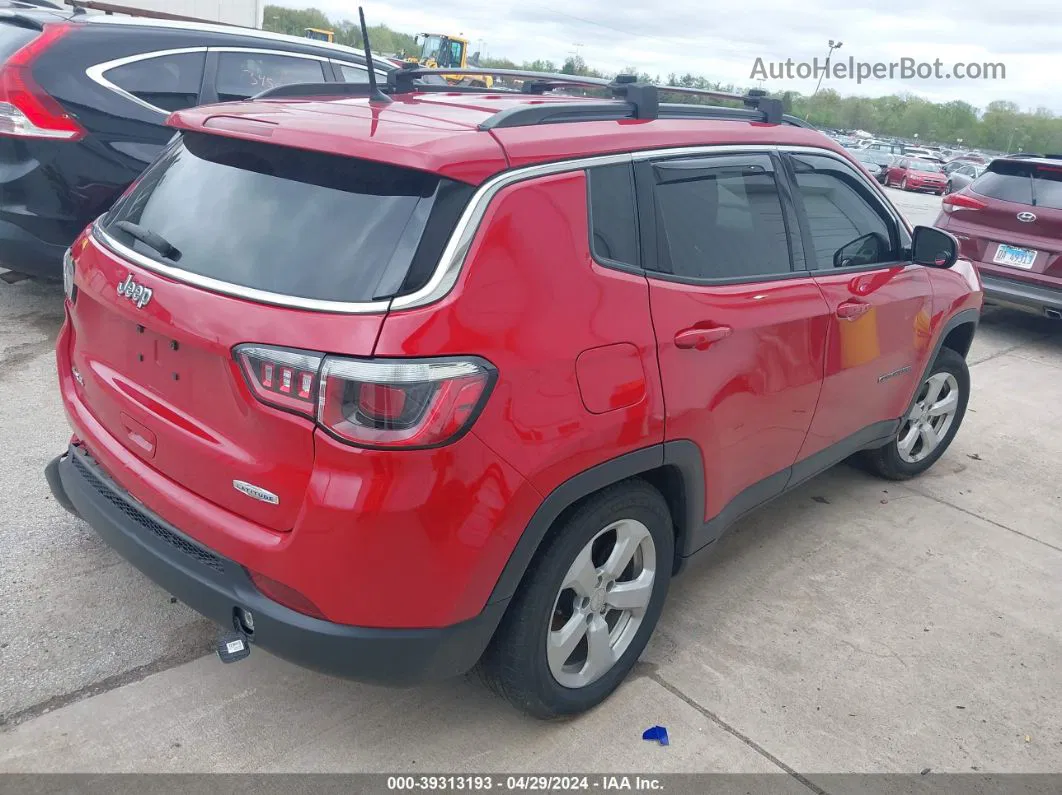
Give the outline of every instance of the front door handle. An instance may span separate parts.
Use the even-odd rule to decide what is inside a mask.
[[[724,339],[732,333],[732,329],[726,325],[712,328],[689,328],[676,333],[674,339],[676,348],[704,350],[714,342]]]
[[[853,320],[858,318],[865,314],[870,308],[870,304],[853,301],[847,301],[842,303],[837,307],[836,314],[839,319]]]

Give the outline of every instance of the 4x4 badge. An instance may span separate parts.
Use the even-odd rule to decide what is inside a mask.
[[[151,289],[138,284],[133,279],[132,274],[129,274],[124,281],[117,285],[117,292],[119,296],[126,298],[133,302],[139,310],[149,303],[152,297],[153,293]]]
[[[1024,211],[1017,214],[1017,219],[1022,222],[1034,222],[1037,217],[1034,213]]]

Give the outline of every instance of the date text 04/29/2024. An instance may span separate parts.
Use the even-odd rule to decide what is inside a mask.
[[[393,792],[423,792],[496,791],[507,792],[527,791],[538,792],[579,791],[659,791],[664,786],[658,777],[633,775],[491,775],[480,775],[454,775],[388,776],[386,789]]]

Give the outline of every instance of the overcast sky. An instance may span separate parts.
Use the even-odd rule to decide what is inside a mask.
[[[460,32],[472,40],[472,49],[519,62],[539,58],[560,62],[576,51],[593,67],[612,72],[631,64],[652,75],[690,72],[745,88],[758,84],[750,77],[755,61],[824,60],[829,38],[844,42],[833,58],[886,63],[909,57],[930,62],[939,57],[949,72],[954,62],[1002,62],[1006,68],[1005,80],[873,80],[862,83],[825,79],[823,84],[844,94],[881,95],[908,91],[935,101],[964,100],[982,109],[993,99],[1009,99],[1030,110],[1043,105],[1062,115],[1062,3],[1045,0],[860,0],[739,0],[713,3],[678,0],[635,3],[630,0],[529,0],[517,3],[504,0],[449,0],[432,4],[419,0],[371,0],[365,7],[369,25],[383,23],[402,32]],[[357,4],[340,0],[272,0],[291,7],[317,6],[334,19],[357,18]],[[816,80],[765,80],[766,89],[813,92]]]

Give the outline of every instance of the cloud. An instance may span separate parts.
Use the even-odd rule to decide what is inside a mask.
[[[1004,80],[874,80],[862,82],[825,79],[822,84],[843,94],[878,95],[908,92],[939,102],[960,99],[983,109],[991,100],[1008,99],[1027,109],[1046,107],[1062,113],[1062,86],[1055,76],[1062,64],[1057,45],[1062,35],[1062,4],[1047,5],[1037,0],[934,0],[893,0],[884,8],[870,0],[817,0],[812,8],[789,0],[742,0],[731,5],[675,0],[668,3],[634,3],[629,0],[530,0],[523,2],[456,0],[434,6],[412,0],[388,0],[365,6],[369,24],[385,23],[396,30],[462,33],[487,54],[517,61],[544,59],[559,63],[576,51],[593,67],[612,72],[631,65],[654,76],[688,72],[745,88],[757,84],[749,77],[757,57],[769,61],[824,62],[828,39],[845,42],[835,56],[869,63],[898,61],[905,57],[928,63],[939,57],[947,74],[954,63],[1003,63],[1007,72]],[[317,6],[333,19],[356,18],[356,6],[340,0],[278,0],[289,7]],[[812,93],[816,80],[765,80],[764,88]]]

